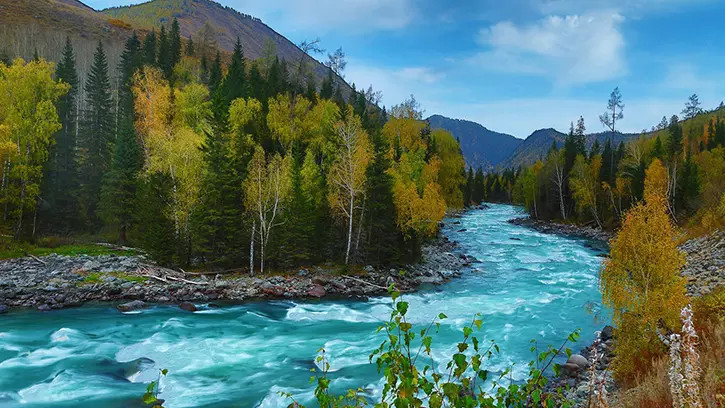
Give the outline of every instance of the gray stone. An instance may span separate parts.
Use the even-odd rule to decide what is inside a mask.
[[[323,286],[319,285],[313,285],[311,289],[308,292],[308,296],[313,297],[320,298],[325,296],[326,292]]]
[[[8,307],[6,305],[0,304],[0,314],[4,314],[8,312]]]
[[[612,326],[608,325],[602,329],[601,334],[601,340],[604,342],[608,341],[608,340],[613,338],[614,336],[613,330],[614,330]]]
[[[51,307],[47,304],[42,304],[37,307],[38,312],[39,311],[50,311],[51,309]]]
[[[118,310],[122,312],[127,312],[141,309],[146,307],[146,303],[140,300],[133,300],[135,301],[128,302],[117,306]]]
[[[576,365],[580,368],[586,368],[589,364],[588,360],[586,358],[579,354],[573,354],[567,359],[567,364],[574,364]]]
[[[373,273],[375,270],[373,266],[371,265],[367,265],[362,269],[366,272],[369,273]]]

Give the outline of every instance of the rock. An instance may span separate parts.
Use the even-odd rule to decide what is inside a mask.
[[[300,269],[297,274],[297,276],[303,277],[308,275],[309,273],[310,272],[306,269]]]
[[[576,377],[581,369],[577,364],[567,362],[563,365],[561,367],[561,372],[563,376],[568,377]]]
[[[371,265],[367,265],[362,269],[366,272],[369,273],[373,273],[375,271],[373,266]]]
[[[614,337],[613,328],[612,326],[608,325],[602,329],[600,337],[602,342],[606,342]]]
[[[6,305],[0,304],[0,314],[4,314],[8,312],[8,307]]]
[[[140,300],[135,300],[133,301],[121,304],[117,306],[117,309],[122,312],[127,312],[141,309],[146,307],[146,303]]]
[[[57,291],[57,288],[55,286],[51,285],[47,285],[44,289],[45,291],[52,292]]]
[[[586,358],[579,354],[573,354],[567,359],[567,364],[575,364],[580,368],[586,368],[589,364],[588,360]]]
[[[320,298],[325,296],[326,292],[323,286],[319,285],[313,285],[311,289],[307,292],[308,296],[313,297]]]
[[[47,311],[51,310],[51,307],[47,304],[42,304],[37,307],[38,312],[39,311]]]
[[[189,302],[183,302],[179,304],[179,308],[186,311],[190,312],[194,312],[197,311],[197,308],[193,303]]]

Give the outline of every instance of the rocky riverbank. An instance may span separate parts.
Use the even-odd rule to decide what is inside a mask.
[[[715,233],[689,240],[679,246],[680,250],[684,252],[686,256],[686,263],[682,270],[682,275],[688,279],[687,287],[688,295],[693,296],[701,296],[709,293],[714,289],[725,284],[725,232],[721,231],[716,231]]]
[[[253,299],[345,297],[356,298],[385,294],[390,284],[394,283],[401,291],[413,291],[423,284],[441,284],[459,275],[464,267],[471,265],[475,259],[454,252],[458,244],[441,237],[423,248],[423,262],[398,268],[376,268],[368,265],[356,272],[340,272],[339,268],[320,266],[279,275],[255,277],[244,274],[210,274],[188,273],[160,267],[142,256],[117,256],[113,255],[93,256],[63,256],[52,254],[41,258],[29,257],[0,261],[0,313],[16,308],[36,308],[41,311],[76,306],[89,302],[113,302],[126,304],[122,309],[129,310],[142,307],[147,303],[170,304],[184,304],[185,309],[192,309],[194,304],[214,302],[240,302]]]
[[[615,235],[611,232],[588,226],[581,226],[573,224],[565,224],[536,220],[529,217],[508,220],[513,224],[527,227],[543,233],[569,236],[607,242]]]

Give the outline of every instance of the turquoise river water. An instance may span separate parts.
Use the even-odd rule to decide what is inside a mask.
[[[289,404],[278,392],[291,392],[302,402],[311,403],[313,386],[308,383],[318,348],[325,347],[330,358],[336,389],[364,387],[372,398],[379,395],[382,383],[374,365],[369,364],[368,355],[383,339],[375,330],[389,315],[390,299],[383,297],[360,301],[265,301],[188,313],[173,307],[156,307],[134,313],[120,314],[112,305],[88,307],[48,312],[14,312],[0,317],[0,407],[141,407],[140,398],[148,382],[157,378],[158,368],[167,368],[170,374],[161,381],[161,395],[168,408],[195,407],[283,407]],[[598,289],[598,275],[603,252],[587,241],[540,233],[505,222],[524,213],[517,207],[493,204],[490,209],[471,211],[458,220],[448,220],[443,233],[462,244],[460,250],[483,261],[454,281],[404,296],[410,304],[409,319],[415,324],[423,325],[440,312],[448,314],[433,345],[434,357],[440,365],[453,354],[462,327],[478,312],[483,313],[484,327],[478,338],[495,339],[502,353],[487,364],[489,369],[497,372],[514,363],[513,379],[524,378],[527,362],[533,358],[529,341],[534,338],[540,346],[560,344],[573,329],[582,328],[582,340],[573,350],[591,343],[595,332],[606,323],[600,311],[601,295]]]

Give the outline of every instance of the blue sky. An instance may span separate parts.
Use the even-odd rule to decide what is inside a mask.
[[[524,138],[537,129],[549,127],[567,131],[569,122],[583,115],[589,131],[602,131],[597,115],[604,111],[609,92],[619,85],[625,104],[621,130],[635,132],[658,123],[662,116],[679,113],[689,95],[697,92],[705,108],[713,108],[725,98],[725,53],[721,52],[725,29],[725,2],[716,0],[622,0],[618,2],[595,0],[469,0],[447,1],[418,0],[221,0],[224,4],[260,18],[270,26],[296,43],[318,37],[329,52],[341,46],[347,55],[346,79],[360,87],[372,87],[383,92],[383,103],[389,106],[414,93],[428,115],[436,113],[478,122],[491,129]],[[126,0],[87,0],[87,4],[95,8],[139,2]]]

